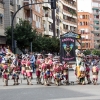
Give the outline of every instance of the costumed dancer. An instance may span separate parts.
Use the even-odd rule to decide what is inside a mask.
[[[43,75],[44,85],[48,86],[48,79],[50,72],[49,74],[49,69],[47,68],[48,64],[48,58],[45,58],[45,61],[42,65],[42,69]]]
[[[94,66],[92,68],[93,80],[92,80],[94,85],[98,85],[97,84],[98,79],[99,69],[95,63]]]
[[[32,69],[30,61],[27,61],[26,66],[26,73],[27,81],[27,85],[33,85],[32,82]]]
[[[37,67],[39,68],[36,68],[36,78],[37,84],[41,84],[41,76],[40,78],[41,74],[41,68]]]
[[[53,73],[53,69],[52,66],[53,68],[53,63],[52,56],[49,56],[48,65],[49,63],[50,69],[50,77],[49,80],[51,84],[52,82]]]
[[[8,86],[8,80],[9,78],[8,73],[8,69],[7,71],[8,66],[5,64],[4,63],[3,68],[2,77],[3,75],[4,86]]]
[[[22,67],[21,69],[21,73],[23,76],[24,81],[26,78],[26,62],[25,58],[23,59],[22,59],[21,63]]]
[[[57,86],[59,86],[61,83],[61,67],[60,69],[59,64],[60,63],[56,64],[56,66],[54,70],[55,72],[54,77],[54,81]]]
[[[89,65],[85,64],[86,68],[86,78],[88,82],[89,85],[91,83],[90,76],[90,70]]]
[[[68,66],[66,62],[63,66],[63,71],[64,83],[68,84],[69,83],[68,80]]]
[[[17,66],[12,69],[13,70],[12,75],[12,77],[13,81],[14,79],[14,84],[12,85],[19,85],[18,80],[19,80],[20,68]]]
[[[85,71],[84,62],[81,62],[80,70],[80,74],[79,78],[80,80],[80,84],[85,85]]]

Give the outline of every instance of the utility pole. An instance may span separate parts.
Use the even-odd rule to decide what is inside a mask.
[[[33,20],[32,13],[33,13],[32,10],[32,4],[31,6],[30,9],[30,24],[32,25]],[[31,40],[30,47],[31,53],[32,51],[32,42]],[[32,0],[31,0],[31,5],[32,3]]]

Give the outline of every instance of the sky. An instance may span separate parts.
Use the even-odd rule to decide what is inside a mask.
[[[82,11],[87,12],[88,12],[92,13],[91,4],[92,4],[92,0],[77,0],[78,4],[78,12],[84,12]]]

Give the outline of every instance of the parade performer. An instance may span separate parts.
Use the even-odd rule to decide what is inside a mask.
[[[86,78],[88,82],[89,85],[91,83],[90,76],[90,70],[89,65],[85,64],[86,68]]]
[[[75,68],[76,73],[75,73],[77,76],[78,82],[81,83],[80,81],[80,77],[83,72],[83,71],[80,70],[80,67],[83,65],[81,65],[83,61],[83,57],[84,57],[83,53],[81,53],[77,48],[75,52],[76,52],[76,70]]]
[[[68,84],[69,83],[68,80],[68,66],[66,62],[63,66],[63,71],[64,83]]]
[[[26,78],[26,59],[24,59],[26,58],[22,59],[21,63],[22,67],[21,69],[21,73],[23,76],[24,81]]]
[[[12,79],[14,80],[14,84],[12,85],[19,85],[18,81],[19,79],[20,69],[21,68],[17,66],[12,69],[13,70],[12,73]]]
[[[37,67],[39,68],[36,68],[36,76],[37,78],[36,77],[37,83],[37,84],[41,84],[41,68]]]
[[[8,73],[8,69],[7,71],[8,66],[5,64],[4,63],[3,68],[2,77],[3,75],[4,86],[8,86],[8,80],[9,78]]]
[[[60,63],[56,64],[56,66],[54,70],[55,72],[54,77],[54,81],[57,86],[61,85],[61,67],[60,69],[59,64]]]
[[[97,85],[98,77],[99,69],[95,63],[92,69],[93,79],[94,80],[92,80],[94,85]]]
[[[29,60],[26,64],[26,73],[27,81],[27,85],[33,85],[31,81],[32,79],[32,69],[30,61]]]

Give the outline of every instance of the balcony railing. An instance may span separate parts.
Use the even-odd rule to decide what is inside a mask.
[[[73,1],[73,0],[63,0],[63,2],[67,3],[69,5],[74,7],[78,7],[76,6],[77,5],[76,2]],[[72,2],[71,1],[72,1]],[[72,3],[73,2],[73,3]]]

